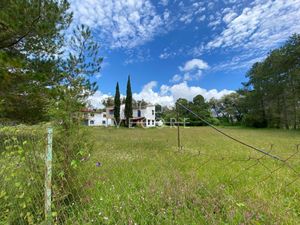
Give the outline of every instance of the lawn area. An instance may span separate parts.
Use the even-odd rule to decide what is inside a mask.
[[[89,128],[90,136],[95,142],[95,149],[85,167],[77,172],[85,181],[85,190],[88,194],[84,200],[90,224],[221,224],[300,224],[300,184],[297,174],[282,163],[276,161],[230,140],[208,127],[181,128],[181,138],[183,149],[178,152],[177,145],[177,130],[173,128],[136,129],[114,128]],[[293,155],[287,162],[300,172],[300,155],[296,151],[296,144],[300,144],[300,132],[279,130],[234,128],[220,128],[224,131],[244,141],[267,151],[273,148],[271,153],[285,159]],[[96,167],[97,162],[102,164]]]

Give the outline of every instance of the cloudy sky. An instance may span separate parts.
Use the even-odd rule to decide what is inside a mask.
[[[100,89],[91,100],[96,106],[105,96],[114,95],[116,81],[120,83],[121,92],[125,94],[127,75],[131,75],[133,92],[136,99],[141,99],[165,105],[172,105],[177,98],[182,97],[192,99],[196,94],[201,94],[207,99],[213,97],[217,98],[241,87],[241,82],[246,80],[245,73],[254,62],[262,60],[270,50],[279,46],[292,34],[300,31],[300,0],[257,0],[253,1],[241,0],[213,0],[207,1],[185,0],[71,0],[71,9],[74,14],[73,25],[82,24],[90,26],[96,39],[102,46],[100,51],[104,59],[102,71],[96,78]]]

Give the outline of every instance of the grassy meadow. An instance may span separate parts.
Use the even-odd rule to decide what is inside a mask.
[[[117,128],[89,128],[90,138],[94,140],[94,150],[84,167],[78,171],[78,175],[84,179],[84,186],[82,190],[87,193],[83,206],[86,210],[88,216],[85,224],[300,224],[300,184],[297,174],[282,163],[266,157],[226,138],[217,133],[209,127],[195,127],[193,128],[181,128],[182,151],[177,150],[177,130],[173,128],[133,129]],[[300,143],[300,133],[296,131],[236,128],[220,128],[230,134],[253,145],[277,155],[284,159],[290,158],[287,162],[300,172],[300,154],[296,150],[296,145]]]

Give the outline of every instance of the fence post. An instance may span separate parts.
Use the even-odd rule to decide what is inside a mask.
[[[45,158],[46,171],[45,172],[45,218],[46,224],[52,224],[51,199],[51,189],[52,169],[52,142],[53,130],[50,126],[47,130],[47,142]]]
[[[178,147],[178,151],[182,150],[181,149],[181,145],[180,134],[180,129],[179,125],[180,127],[179,120],[179,108],[176,104],[177,118],[177,137]]]

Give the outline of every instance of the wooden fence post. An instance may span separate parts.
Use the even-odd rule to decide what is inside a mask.
[[[47,142],[45,158],[46,171],[45,172],[45,218],[46,224],[52,224],[51,200],[51,196],[52,192],[51,191],[52,167],[52,142],[53,130],[50,126],[47,130]]]

